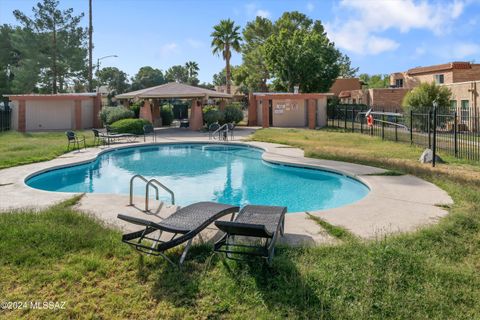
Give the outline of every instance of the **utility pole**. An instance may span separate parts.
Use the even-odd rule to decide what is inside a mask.
[[[93,40],[92,33],[93,35],[92,20],[92,0],[89,0],[89,26],[88,30],[89,38],[89,56],[88,77],[88,91],[91,92],[93,91],[93,63],[92,58],[93,44]]]

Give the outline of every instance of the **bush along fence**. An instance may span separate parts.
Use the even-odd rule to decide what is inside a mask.
[[[342,128],[347,131],[367,134],[380,137],[385,140],[398,141],[429,148],[435,151],[442,151],[458,158],[480,161],[480,120],[478,116],[472,116],[466,113],[458,114],[456,111],[448,114],[438,113],[434,107],[421,112],[410,112],[406,114],[400,111],[386,112],[379,108],[371,109],[372,122],[369,126],[365,113],[371,108],[362,105],[340,105],[328,109],[328,127]]]

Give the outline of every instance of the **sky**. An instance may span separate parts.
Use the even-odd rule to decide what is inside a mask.
[[[326,0],[254,1],[205,0],[201,1],[173,0],[93,0],[94,59],[110,55],[118,55],[118,58],[108,58],[101,60],[101,67],[114,66],[133,76],[141,66],[150,66],[164,70],[175,64],[183,64],[187,61],[196,61],[200,66],[199,78],[201,82],[212,82],[212,76],[224,67],[224,61],[218,56],[213,55],[210,48],[212,27],[222,19],[230,18],[242,28],[257,16],[263,16],[275,21],[285,11],[299,11],[322,22],[326,29],[327,35],[335,44],[338,49],[349,56],[354,67],[360,67],[359,73],[378,74],[387,74],[415,67],[458,61],[480,61],[480,0],[403,0],[353,0],[331,1]],[[38,2],[29,0],[0,0],[0,24],[18,24],[12,13],[16,8],[31,16],[31,8]],[[88,26],[88,0],[60,0],[60,8],[73,8],[75,14],[86,13],[81,25]],[[241,55],[233,52],[232,65],[241,64]]]

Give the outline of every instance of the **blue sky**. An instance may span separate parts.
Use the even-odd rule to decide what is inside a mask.
[[[211,82],[213,74],[221,70],[225,64],[220,57],[212,55],[210,46],[212,26],[222,19],[231,18],[242,27],[258,15],[275,20],[285,11],[300,11],[315,19],[320,19],[325,26],[329,37],[341,51],[350,56],[353,66],[360,67],[360,73],[389,73],[406,70],[412,67],[455,61],[480,61],[480,0],[448,0],[440,1],[354,0],[332,1],[297,0],[285,1],[203,1],[105,0],[94,0],[94,58],[115,54],[119,57],[102,60],[101,66],[116,66],[132,76],[143,66],[149,65],[164,70],[175,64],[183,64],[190,59],[199,63],[201,81]],[[28,14],[37,1],[23,0],[0,0],[0,23],[16,24],[12,11],[17,8]],[[61,0],[61,8],[73,7],[76,13],[88,12],[88,0]],[[241,63],[241,54],[233,54],[232,64]],[[88,22],[86,16],[81,24],[86,26]]]

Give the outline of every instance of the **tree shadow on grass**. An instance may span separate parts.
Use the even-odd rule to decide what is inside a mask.
[[[241,282],[240,275],[245,274],[254,279],[256,288],[265,306],[273,313],[284,318],[311,319],[331,319],[330,309],[330,305],[321,300],[307,279],[300,271],[288,253],[292,249],[282,248],[278,248],[275,257],[270,267],[263,258],[253,258],[242,261],[233,261],[225,260],[224,264],[231,277]]]
[[[187,259],[181,267],[171,265],[163,258],[155,258],[153,263],[141,266],[139,263],[139,274],[142,280],[150,276],[154,283],[151,292],[152,296],[158,301],[167,301],[178,307],[188,307],[195,306],[202,277],[213,256],[212,248],[207,245],[193,245],[187,255]],[[178,250],[170,250],[167,255],[173,261],[178,261],[182,248]]]

